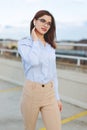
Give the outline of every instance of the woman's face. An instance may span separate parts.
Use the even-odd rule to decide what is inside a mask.
[[[52,21],[51,16],[45,15],[41,17],[40,17],[36,20],[35,18],[34,20],[34,24],[37,31],[39,33],[42,35],[46,34],[50,28],[51,26]]]

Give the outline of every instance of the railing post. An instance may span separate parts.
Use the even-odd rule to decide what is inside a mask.
[[[3,50],[1,50],[1,55],[3,55]]]
[[[17,50],[16,53],[16,57],[20,56],[19,55]]]
[[[77,61],[77,66],[80,66],[80,58],[78,58]]]

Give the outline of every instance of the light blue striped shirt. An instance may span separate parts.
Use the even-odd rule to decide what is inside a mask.
[[[42,84],[48,83],[49,81],[53,81],[55,92],[56,99],[58,100],[60,99],[58,91],[58,81],[56,67],[56,60],[55,49],[50,46],[50,44],[46,43],[46,46],[43,45],[40,40],[36,41],[33,41],[32,37],[28,37],[24,39],[18,41],[18,51],[22,59],[23,67],[24,67],[24,71],[26,79],[28,79],[32,81],[38,82]]]

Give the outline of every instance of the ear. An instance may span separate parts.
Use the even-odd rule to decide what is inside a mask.
[[[33,22],[33,23],[35,27],[36,22],[34,19]]]

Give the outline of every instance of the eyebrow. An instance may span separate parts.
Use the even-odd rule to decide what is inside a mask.
[[[40,19],[47,21],[45,22],[50,22],[51,23],[53,21],[48,21],[44,18],[37,18]]]

